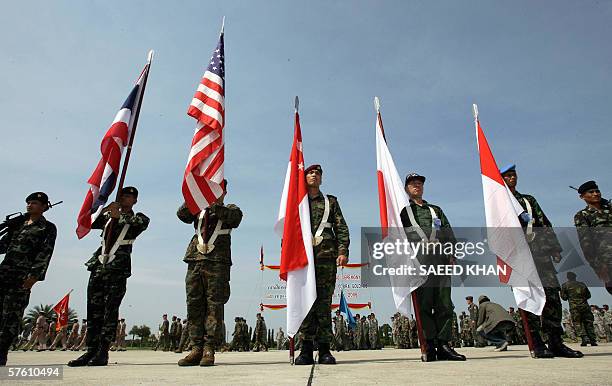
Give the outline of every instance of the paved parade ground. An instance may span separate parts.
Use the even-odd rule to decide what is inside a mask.
[[[110,352],[110,366],[93,368],[70,368],[63,366],[63,380],[48,383],[89,385],[98,384],[181,384],[243,384],[306,385],[310,382],[315,385],[368,384],[394,385],[405,384],[460,384],[479,385],[502,384],[539,384],[612,385],[612,344],[601,343],[599,347],[584,347],[585,358],[579,359],[531,359],[525,346],[510,347],[508,352],[496,353],[489,348],[463,348],[458,351],[468,356],[468,362],[443,362],[421,363],[417,349],[405,350],[387,349],[376,351],[355,351],[335,353],[339,364],[335,366],[289,366],[287,351],[271,351],[266,353],[242,352],[232,352],[217,354],[215,367],[198,367],[180,368],[175,364],[183,355],[165,352],[142,351]],[[76,357],[74,352],[10,352],[7,366],[16,365],[58,365]],[[31,384],[44,382],[31,380],[20,382],[4,380],[2,384]],[[579,345],[574,344],[570,347],[580,349]]]

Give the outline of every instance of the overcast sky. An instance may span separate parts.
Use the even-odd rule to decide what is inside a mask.
[[[149,49],[156,49],[126,182],[141,190],[137,209],[151,217],[150,228],[135,242],[132,273],[120,312],[130,325],[144,323],[156,328],[162,313],[185,315],[184,275],[187,267],[181,260],[194,228],[178,221],[174,212],[182,202],[181,183],[195,122],[185,112],[217,41],[222,16],[226,16],[226,174],[231,186],[226,202],[236,203],[244,211],[243,223],[233,234],[232,296],[225,308],[230,331],[235,314],[245,316],[252,322],[262,295],[261,285],[275,281],[273,272],[258,272],[259,245],[265,244],[267,263],[278,263],[279,241],[273,230],[293,134],[293,97],[299,94],[306,163],[323,164],[323,191],[337,196],[352,233],[351,260],[359,260],[359,228],[378,225],[373,96],[380,95],[387,140],[401,175],[416,171],[427,176],[425,199],[442,206],[454,226],[481,226],[485,220],[471,104],[479,104],[481,122],[499,164],[518,163],[519,191],[534,194],[555,226],[573,226],[573,214],[585,205],[569,187],[595,178],[605,196],[610,197],[612,55],[609,45],[612,34],[612,2],[602,1],[287,1],[162,2],[106,1],[36,1],[3,3],[0,19],[0,66],[1,166],[0,213],[23,210],[25,195],[41,189],[54,201],[65,201],[46,216],[58,226],[58,239],[46,280],[34,287],[30,305],[55,302],[73,287],[71,305],[84,317],[88,273],[83,265],[100,243],[97,232],[78,242],[75,233],[77,215],[88,187],[86,181],[99,159],[99,143],[139,74]],[[387,321],[394,308],[389,289],[362,291],[360,301],[373,301],[373,311]],[[486,292],[503,305],[514,302],[509,289],[460,289],[453,292],[457,311],[465,309],[464,295]],[[269,328],[285,325],[283,311],[265,312]],[[611,303],[611,297],[600,288],[593,290],[592,304]]]

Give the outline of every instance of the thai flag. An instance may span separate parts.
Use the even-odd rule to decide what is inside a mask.
[[[142,96],[143,86],[149,67],[147,63],[134,87],[113,120],[102,141],[100,149],[102,157],[88,181],[90,186],[78,216],[76,233],[80,240],[90,232],[92,223],[98,217],[113,191],[119,175],[122,155],[124,149],[128,144],[135,116],[135,111]]]

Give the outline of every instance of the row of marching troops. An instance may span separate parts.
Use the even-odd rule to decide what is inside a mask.
[[[86,350],[87,334],[87,319],[82,319],[81,325],[77,319],[73,319],[58,329],[56,321],[49,319],[41,312],[35,321],[26,323],[11,347],[14,351],[18,350],[29,351],[36,350],[37,352],[58,350],[65,351],[69,350],[73,351]],[[117,323],[116,336],[110,348],[111,351],[126,351],[126,326],[125,319],[121,318]]]
[[[183,203],[177,211],[177,218],[195,229],[182,260],[186,263],[185,283],[190,353],[177,362],[179,366],[210,366],[215,364],[215,351],[222,347],[224,307],[230,297],[231,231],[239,226],[243,213],[237,205],[223,203],[229,188],[225,179],[222,183],[223,194],[206,209],[194,214]],[[68,366],[104,366],[108,364],[109,351],[115,338],[120,305],[127,289],[127,281],[131,274],[131,253],[136,238],[147,229],[150,220],[145,214],[133,212],[139,195],[135,187],[124,187],[119,191],[118,200],[105,207],[90,227],[103,231],[102,244],[85,264],[90,274],[87,290],[87,333],[85,354],[69,362]],[[335,285],[337,267],[347,264],[349,253],[349,231],[336,196],[321,192],[323,168],[319,165],[312,165],[304,170],[308,193],[316,277],[317,297],[299,330],[301,351],[294,363],[298,365],[314,364],[313,350],[317,347],[319,364],[336,364],[330,351],[333,336],[331,316],[331,301]],[[31,289],[37,282],[43,281],[53,252],[57,231],[56,226],[42,215],[51,205],[44,192],[36,192],[26,197],[27,214],[9,226],[0,239],[0,254],[6,254],[0,266],[0,366],[6,364],[9,348],[19,331],[19,324],[29,301]],[[508,188],[525,211],[519,218],[522,222],[546,295],[546,301],[541,317],[527,312],[528,325],[534,343],[533,354],[535,358],[565,357],[580,358],[583,354],[566,346],[563,342],[561,301],[553,263],[562,260],[559,241],[545,246],[532,243],[536,230],[552,229],[552,225],[534,197],[517,191],[518,177],[515,165],[499,170]],[[424,340],[422,358],[425,362],[440,360],[463,361],[467,358],[455,351],[452,342],[452,324],[454,306],[451,299],[451,277],[430,275],[426,284],[415,290]],[[606,238],[598,239],[588,232],[589,228],[606,229],[612,227],[612,205],[603,198],[595,181],[587,181],[578,188],[579,197],[588,205],[574,216],[584,255],[602,281],[612,287],[612,244]],[[425,177],[412,172],[405,178],[405,189],[411,203],[401,212],[402,225],[411,232],[426,235],[443,228],[452,237],[450,221],[439,206],[431,204],[424,199]],[[446,265],[452,263],[454,256],[431,256]]]

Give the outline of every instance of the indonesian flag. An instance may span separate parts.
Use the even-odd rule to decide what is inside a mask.
[[[488,241],[490,250],[497,255],[497,264],[501,267],[506,267],[506,276],[500,276],[500,281],[511,285],[518,308],[540,315],[545,304],[545,294],[528,245],[518,217],[524,211],[505,183],[501,175],[478,119],[477,105],[473,104],[478,148],[479,150]]]
[[[282,243],[280,267],[280,278],[286,280],[287,316],[287,333],[292,338],[298,331],[302,322],[310,310],[317,296],[312,238],[309,203],[305,178],[302,139],[299,121],[299,115],[296,107],[294,140],[292,147],[280,204],[278,219],[274,229],[282,238]]]
[[[400,215],[403,208],[410,210],[410,203],[400,177],[386,143],[379,106],[378,98],[374,98],[377,111],[376,130],[377,171],[380,215],[383,241],[394,242],[399,239],[402,243],[406,237]],[[404,276],[390,275],[393,296],[397,310],[404,315],[409,315],[410,301],[409,294],[425,282],[426,277],[414,276]],[[388,267],[399,267],[405,264],[413,267],[418,274],[420,265],[417,259],[411,259],[406,255],[390,255],[386,254]]]
[[[63,327],[68,325],[68,313],[69,299],[70,293],[69,291],[53,308],[57,315],[56,331],[60,331]]]

